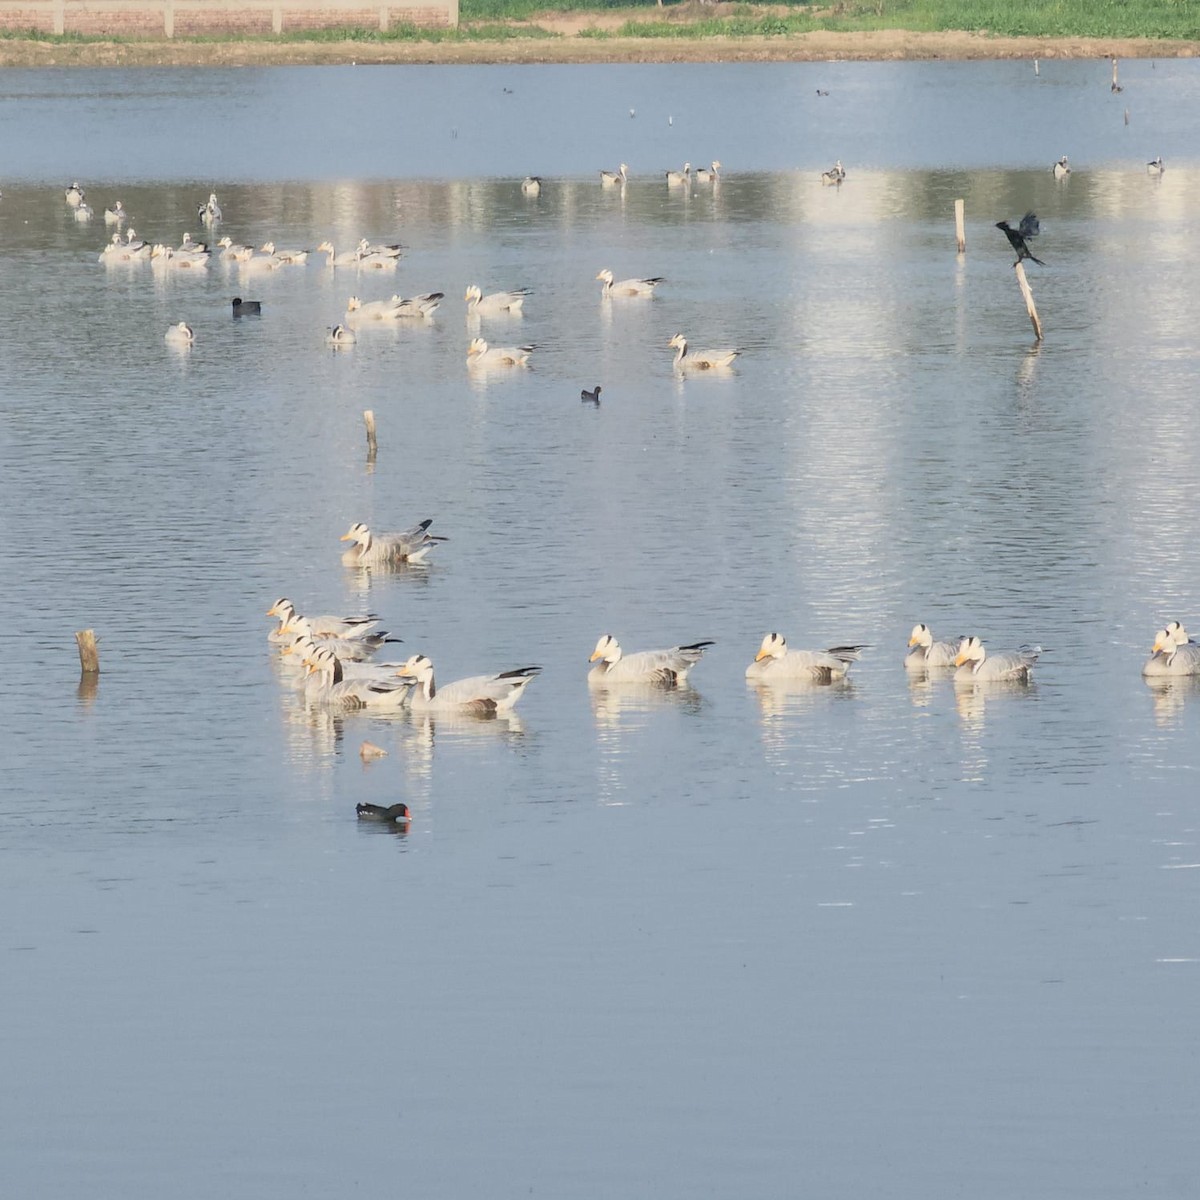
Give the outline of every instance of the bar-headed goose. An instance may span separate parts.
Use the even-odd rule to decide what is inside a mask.
[[[415,684],[410,700],[412,709],[460,713],[466,715],[493,716],[507,712],[513,708],[529,683],[541,670],[541,666],[528,666],[493,675],[483,675],[461,679],[439,688],[435,683],[433,663],[426,655],[413,655],[398,671],[400,678]]]
[[[1063,179],[1072,172],[1068,160],[1068,156],[1064,155],[1055,162],[1052,169],[1053,173],[1055,179]]]
[[[600,171],[601,182],[603,187],[622,187],[626,184],[628,177],[628,165],[622,162],[619,166],[618,170],[614,172],[605,170]]]
[[[517,313],[521,311],[526,296],[530,294],[530,289],[522,288],[506,291],[502,291],[484,295],[478,285],[470,285],[465,293],[468,314],[496,314],[504,312]]]
[[[822,172],[821,179],[822,184],[827,186],[832,185],[840,185],[846,177],[846,173],[840,160],[836,160],[834,167]]]
[[[385,321],[428,318],[440,305],[444,293],[426,293],[407,299],[395,294],[387,300],[364,302],[357,297],[350,297],[347,305],[346,320],[351,322],[372,320]]]
[[[533,345],[514,347],[490,347],[486,340],[477,337],[472,339],[468,347],[467,356],[468,364],[487,367],[496,366],[528,366],[529,355],[536,349]]]
[[[270,256],[277,260],[281,265],[302,265],[306,263],[309,254],[308,250],[289,249],[283,250],[277,249],[273,241],[267,241],[262,247],[262,253]]]
[[[336,348],[351,346],[357,342],[357,338],[353,330],[340,324],[327,329],[326,344]]]
[[[400,258],[404,247],[400,243],[388,244],[370,243],[368,239],[363,236],[358,243],[357,252],[362,258],[371,255],[392,258]]]
[[[844,678],[853,662],[857,661],[866,647],[862,645],[837,646],[824,650],[788,650],[785,637],[773,631],[765,635],[753,663],[748,666],[745,673],[747,678],[762,681],[804,681],[822,684],[830,683]]]
[[[373,533],[365,523],[355,523],[339,540],[353,542],[352,546],[342,556],[342,561],[348,565],[364,566],[422,562],[437,544],[446,541],[445,537],[432,535],[427,532],[433,519],[427,519],[416,526],[401,532]]]
[[[124,223],[128,218],[128,214],[124,208],[122,201],[118,199],[111,208],[104,209],[104,219],[106,224],[117,225]]]
[[[76,180],[65,191],[65,199],[67,204],[72,207],[77,207],[85,201],[85,191]]]
[[[317,252],[327,254],[327,266],[332,268],[337,267],[358,266],[360,259],[358,251],[345,251],[340,254],[337,253],[332,242],[324,241],[317,246]]]
[[[1016,651],[1010,651],[989,655],[979,637],[971,636],[962,638],[953,664],[958,668],[955,674],[955,681],[1028,681],[1031,677],[1031,671],[1041,652],[1041,646],[1023,646]]]
[[[349,638],[361,638],[378,624],[378,618],[374,613],[355,616],[339,616],[327,615],[306,617],[312,635],[319,637],[327,636]],[[277,600],[265,615],[279,619],[280,624],[269,636],[269,640],[276,642],[284,641],[293,632],[290,627],[301,615],[290,600],[285,597]]]
[[[169,327],[164,336],[166,342],[173,345],[191,347],[194,343],[194,330],[185,322],[180,322]]]
[[[606,268],[599,272],[595,278],[603,283],[602,297],[651,297],[658,285],[665,281],[664,277],[630,278],[614,282],[613,272]]]
[[[1161,176],[1165,170],[1165,166],[1162,158],[1159,156],[1147,163],[1147,174],[1154,176]]]
[[[696,170],[695,177],[698,182],[709,182],[714,183],[719,182],[720,177],[719,173],[722,165],[719,160],[713,160],[709,168],[700,168]]]
[[[692,173],[692,168],[690,162],[686,162],[680,171],[672,170],[665,171],[666,181],[669,186],[682,186],[690,182]]]
[[[394,681],[401,662],[371,662],[371,656],[358,653],[343,655],[337,651],[338,639],[316,639],[307,635],[297,636],[296,641],[281,648],[281,662],[288,667],[297,666],[305,670],[304,685],[307,690],[319,685],[319,681],[316,675],[308,670],[308,664],[320,650],[332,654],[341,667],[344,680],[373,682],[383,684]],[[391,639],[395,644],[400,639]],[[347,644],[353,647],[352,641]]]
[[[737,349],[704,350],[688,351],[688,344],[683,334],[679,333],[671,338],[667,345],[677,351],[674,361],[675,368],[681,370],[698,370],[721,369],[729,367],[740,353]]]
[[[528,176],[522,181],[521,190],[523,195],[531,197],[535,197],[540,194],[542,183],[542,177]]]
[[[398,644],[403,640],[392,637],[385,631],[370,632],[359,638],[340,638],[314,635],[311,631],[311,625],[306,618],[298,617],[287,627],[294,632],[287,634],[284,641],[279,643],[281,660],[286,665],[293,665],[299,668],[303,667],[303,660],[314,647],[319,646],[329,649],[345,664],[368,662],[384,644]],[[394,669],[396,664],[387,664]]]
[[[927,625],[922,623],[914,626],[908,642],[909,650],[904,659],[904,664],[907,669],[946,668],[954,666],[961,639],[953,641],[936,641]]]
[[[1200,645],[1190,642],[1186,630],[1177,622],[1173,622],[1156,633],[1150,657],[1142,668],[1142,675],[1148,677],[1200,675]]]
[[[304,662],[308,671],[316,680],[315,684],[306,685],[306,699],[311,705],[348,711],[368,709],[395,711],[405,707],[410,689],[407,681],[394,674],[388,679],[346,678],[342,662],[326,647],[317,647]]]
[[[627,683],[650,684],[671,687],[682,685],[686,680],[689,671],[701,658],[706,648],[715,644],[711,639],[663,650],[640,651],[626,656],[615,637],[606,633],[600,638],[588,662],[595,663],[588,673],[588,683]]]

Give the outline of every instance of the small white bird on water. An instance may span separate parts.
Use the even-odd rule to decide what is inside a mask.
[[[628,168],[626,163],[622,162],[617,171],[613,172],[605,170],[600,170],[601,181],[603,187],[624,187],[628,178]]]
[[[189,347],[194,344],[194,331],[185,321],[177,324],[170,326],[163,337],[167,343],[179,346]]]

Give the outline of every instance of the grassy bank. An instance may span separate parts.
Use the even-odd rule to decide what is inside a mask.
[[[0,66],[236,66],[419,63],[651,63],[733,61],[749,62],[842,59],[879,60],[1200,56],[1200,0],[910,0],[866,0],[822,6],[713,2],[606,4],[601,0],[560,0],[551,11],[535,0],[461,0],[461,25],[455,29],[428,29],[399,25],[386,32],[368,28],[339,28],[278,36],[183,38],[169,40],[57,37],[31,32],[0,32]]]
[[[698,4],[606,4],[601,0],[567,0],[555,6],[557,11],[621,16],[619,22],[581,31],[581,36],[661,37],[706,37],[787,36],[821,31],[846,32],[897,30],[920,32],[965,31],[1012,37],[1177,38],[1200,39],[1200,5],[1191,0],[873,0],[825,5],[770,5],[770,12],[746,3],[729,15],[708,16],[704,9],[730,7]],[[536,22],[546,6],[534,0],[460,0],[462,21],[500,20]]]
[[[460,0],[461,25],[455,29],[430,29],[400,23],[387,31],[357,27],[308,31],[278,36],[178,38],[172,44],[324,44],[491,43],[540,39],[628,40],[791,39],[817,34],[968,33],[994,38],[1200,40],[1200,3],[1195,0],[853,0],[826,5],[728,3],[691,0],[675,3],[607,3],[603,0],[560,0],[549,10],[543,0]],[[0,42],[36,41],[45,45],[69,47],[92,43],[123,44],[121,39],[47,35],[28,31],[0,31]]]

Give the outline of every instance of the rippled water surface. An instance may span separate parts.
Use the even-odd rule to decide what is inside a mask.
[[[977,64],[5,73],[0,108],[10,134],[0,206],[0,646],[3,1013],[0,1177],[11,1195],[560,1197],[1195,1195],[1199,701],[1186,682],[1152,689],[1139,676],[1155,630],[1171,618],[1200,626],[1194,528],[1199,494],[1196,64],[1124,63],[1117,97],[1105,63]],[[307,709],[265,638],[279,595],[312,612],[372,611],[445,679],[532,664],[544,667],[511,720],[337,716]],[[183,233],[288,247],[403,241],[395,272],[306,267],[183,271],[96,261],[109,235],[100,213],[119,196],[142,237],[178,244]],[[969,689],[903,671],[905,640],[916,621],[1002,649],[1042,644],[1031,685]],[[632,650],[715,639],[686,691],[589,690],[586,659],[605,631]],[[748,686],[743,671],[769,629],[799,647],[869,645],[844,685],[785,689]],[[447,539],[428,567],[388,573],[342,567],[339,537],[354,520],[397,529],[428,517]],[[371,327],[336,354],[323,341],[348,301],[444,291],[433,320]],[[1043,222],[1030,274],[1047,337],[1033,343],[997,220],[1031,209]],[[675,334],[743,351],[731,372],[681,377],[665,344]],[[468,321],[461,296],[467,285],[531,288],[523,316]],[[529,369],[468,370],[466,345],[535,345]],[[602,301],[595,274],[665,276],[653,301]],[[354,804],[405,801],[414,813],[406,834],[358,824]],[[685,160],[725,162],[722,182],[669,190],[660,172]],[[104,667],[97,686],[78,685],[73,630],[96,628]],[[76,176],[97,213],[78,223],[62,199]],[[205,234],[195,206],[215,189],[225,220]],[[954,198],[966,198],[968,251],[954,254]],[[627,189],[601,189],[596,169],[631,163]],[[261,318],[232,320],[231,296],[261,299]],[[196,329],[190,352],[163,342],[180,319]],[[378,418],[379,455],[368,462],[361,413]],[[849,172],[841,188],[818,181],[837,156]],[[1066,152],[1076,170],[1058,183],[1048,166]],[[520,194],[526,171],[545,177],[540,197]],[[364,739],[390,752],[364,767]]]

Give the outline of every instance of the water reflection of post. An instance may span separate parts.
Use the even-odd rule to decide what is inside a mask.
[[[1027,350],[1019,363],[1017,374],[1018,394],[1022,402],[1028,402],[1032,397],[1036,380],[1036,369],[1041,350],[1041,341],[1035,341]]]
[[[377,448],[376,425],[374,411],[369,409],[363,411],[363,417],[366,433],[368,450],[367,455],[367,474],[373,473],[376,464]]]

